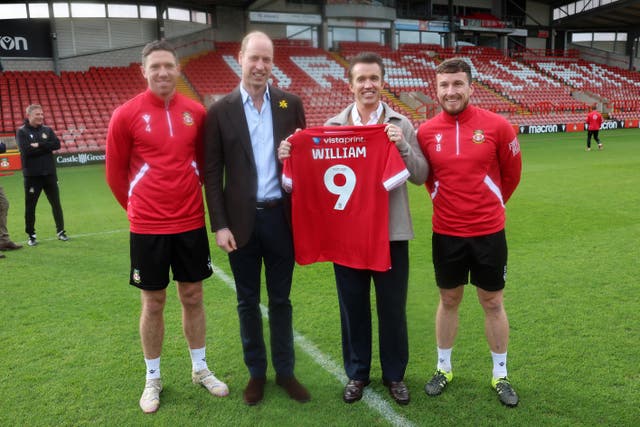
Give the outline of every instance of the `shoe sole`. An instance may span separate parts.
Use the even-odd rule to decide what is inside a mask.
[[[159,409],[159,407],[157,408],[153,409],[155,410],[145,411],[143,408],[142,411],[145,414],[152,414],[156,413]]]
[[[514,404],[510,404],[503,401],[499,398],[500,402],[506,407],[511,407],[509,408],[517,407],[519,402],[517,402]]]

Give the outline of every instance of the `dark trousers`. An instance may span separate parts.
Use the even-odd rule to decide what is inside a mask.
[[[261,378],[266,376],[267,363],[260,306],[260,283],[262,262],[264,262],[267,294],[269,299],[268,308],[272,363],[277,374],[286,377],[293,376],[294,366],[294,355],[292,317],[292,307],[289,297],[292,281],[294,258],[292,235],[285,217],[283,205],[271,208],[258,209],[254,231],[248,243],[228,255],[236,286],[240,332],[244,355],[244,361],[252,377]]]
[[[46,196],[51,206],[57,232],[64,231],[64,222],[62,210],[56,173],[51,175],[35,176],[24,176],[25,198],[25,232],[30,236],[35,234],[36,207],[41,193],[44,190]]]
[[[370,283],[372,278],[375,286],[378,322],[379,350],[383,379],[390,381],[402,381],[408,361],[408,337],[406,319],[406,309],[409,263],[407,241],[390,242],[391,263],[393,268],[385,272],[355,269],[335,264],[334,267],[341,319],[343,359],[346,373],[349,379],[369,381],[371,362],[371,328]]]
[[[593,136],[595,140],[599,145],[600,143],[599,134],[599,130],[592,130],[594,131],[588,130],[587,143],[587,147],[590,148],[591,144],[591,140],[592,136]]]

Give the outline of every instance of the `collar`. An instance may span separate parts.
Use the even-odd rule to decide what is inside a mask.
[[[377,124],[379,119],[381,116],[383,111],[383,107],[382,102],[379,102],[377,109],[373,112],[371,114],[367,122],[363,123],[361,119],[357,108],[357,104],[354,103],[353,107],[351,111],[351,118],[354,125],[360,126],[364,125]]]
[[[24,125],[25,126],[35,130],[37,130],[43,127],[44,125],[44,123],[37,126],[35,126],[31,125],[28,118],[25,118],[23,123]]]
[[[240,87],[240,92],[243,106],[247,102],[250,97],[249,93],[246,91],[241,82]],[[263,99],[265,103],[270,103],[270,96],[269,85],[267,85],[265,92],[263,96]]]
[[[456,115],[452,115],[443,110],[441,113],[444,120],[451,123],[455,123],[456,121],[460,122],[464,122],[468,120],[474,116],[478,108],[470,104],[469,103],[463,111]]]
[[[176,95],[176,91],[169,99],[165,100],[159,97],[148,88],[145,92],[145,97],[148,102],[155,106],[163,108],[169,107],[175,103]]]

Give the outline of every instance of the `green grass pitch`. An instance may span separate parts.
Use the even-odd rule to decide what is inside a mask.
[[[297,358],[296,373],[312,392],[312,401],[304,405],[293,402],[274,383],[271,369],[264,402],[253,408],[243,404],[241,394],[248,377],[242,360],[235,294],[225,280],[230,274],[227,259],[211,239],[213,262],[222,272],[205,282],[208,360],[211,368],[230,385],[231,396],[217,400],[190,382],[190,362],[180,323],[180,309],[174,285],[169,286],[162,368],[165,388],[158,414],[142,415],[137,403],[144,384],[144,367],[138,335],[139,292],[128,285],[128,222],[105,184],[103,165],[58,169],[69,242],[57,242],[50,208],[44,195],[38,205],[36,226],[40,245],[10,252],[0,262],[0,425],[160,425],[307,426],[466,425],[625,426],[640,425],[640,371],[639,367],[640,277],[640,130],[601,131],[605,150],[584,152],[586,133],[520,136],[524,164],[522,182],[508,205],[509,274],[504,298],[510,321],[509,374],[522,400],[516,409],[502,407],[490,387],[491,361],[484,335],[482,313],[473,289],[468,288],[461,308],[459,333],[453,354],[454,379],[444,395],[431,399],[422,391],[435,366],[434,315],[438,300],[431,263],[431,205],[424,187],[409,186],[416,239],[410,244],[411,264],[408,309],[410,357],[406,378],[413,400],[406,408],[394,404],[381,382],[375,335],[372,382],[365,400],[348,406],[342,402],[340,331],[338,306],[331,265],[296,266],[292,295]],[[22,174],[0,177],[0,182],[10,200],[9,229],[13,239],[25,243]]]

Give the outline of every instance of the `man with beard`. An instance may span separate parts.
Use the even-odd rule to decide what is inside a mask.
[[[432,250],[436,281],[441,296],[436,316],[436,331],[438,360],[435,373],[425,387],[426,394],[433,396],[439,395],[452,379],[451,354],[458,327],[458,309],[463,297],[464,287],[469,281],[476,286],[477,294],[485,314],[485,331],[493,359],[493,377],[491,383],[503,404],[512,407],[518,405],[518,397],[507,377],[506,365],[509,324],[503,304],[503,293],[507,269],[507,247],[505,233],[505,205],[517,187],[521,173],[521,157],[519,144],[512,126],[501,116],[468,104],[473,91],[471,69],[464,60],[453,58],[442,62],[436,69],[436,85],[438,101],[444,111],[418,128],[418,141],[431,169],[426,184],[433,203],[433,222]]]

